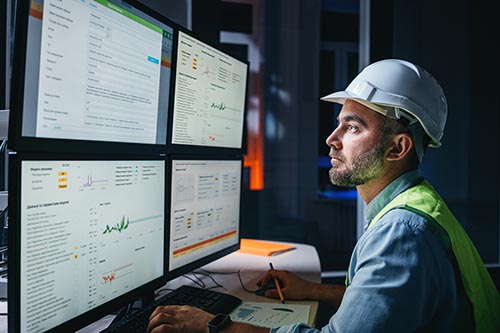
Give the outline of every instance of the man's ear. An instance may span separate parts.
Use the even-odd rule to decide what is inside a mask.
[[[413,140],[410,134],[405,133],[401,133],[396,135],[391,139],[389,140],[388,145],[388,151],[386,156],[388,161],[395,161],[404,159],[409,153],[413,147]]]

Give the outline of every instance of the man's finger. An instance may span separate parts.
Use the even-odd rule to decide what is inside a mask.
[[[153,314],[151,318],[149,321],[147,332],[150,332],[157,327],[164,325],[168,326],[172,325],[175,321],[175,317],[174,317],[170,314],[163,312],[159,311],[161,312],[157,312],[153,317]]]
[[[275,299],[279,298],[279,295],[276,289],[270,289],[265,292],[265,296],[269,298],[277,298]]]

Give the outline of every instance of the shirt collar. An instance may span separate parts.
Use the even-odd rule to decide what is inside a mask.
[[[418,169],[416,169],[403,174],[394,180],[388,185],[366,206],[364,210],[365,222],[364,226],[365,230],[367,229],[370,221],[391,201],[399,194],[421,182],[423,179]]]

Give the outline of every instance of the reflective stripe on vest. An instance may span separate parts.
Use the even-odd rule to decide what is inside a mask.
[[[449,237],[452,249],[457,261],[464,288],[473,306],[476,332],[480,333],[487,332],[500,333],[500,296],[478,252],[467,234],[439,195],[426,180],[419,184],[399,194],[375,216],[368,226],[370,228],[389,211],[396,208],[407,209],[437,223],[442,227]]]

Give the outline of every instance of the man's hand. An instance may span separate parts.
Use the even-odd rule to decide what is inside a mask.
[[[288,271],[280,270],[269,270],[257,283],[258,286],[264,286],[267,282],[275,277],[279,280],[285,299],[296,300],[310,299],[314,299],[312,294],[310,292],[315,285],[318,284],[311,282],[307,281]],[[277,289],[271,289],[266,291],[265,296],[271,298],[280,298]]]
[[[315,283],[305,280],[290,272],[278,270],[269,270],[257,283],[258,286],[263,286],[271,279],[275,277],[279,280],[285,299],[296,300],[304,300],[306,299],[326,302],[338,307],[341,302],[346,289],[344,285],[323,284]],[[279,295],[276,289],[273,289],[266,291],[265,296],[271,298],[279,298]]]
[[[166,332],[177,333],[208,333],[208,322],[215,316],[198,308],[189,306],[158,306],[150,317],[147,333],[162,333]]]
[[[150,317],[147,333],[163,333],[167,332],[172,333],[208,333],[208,322],[215,316],[200,309],[189,306],[158,306]],[[229,326],[225,328],[222,332],[232,333],[236,332],[255,333],[268,333],[270,329],[266,328],[253,326],[248,324],[232,322]]]

